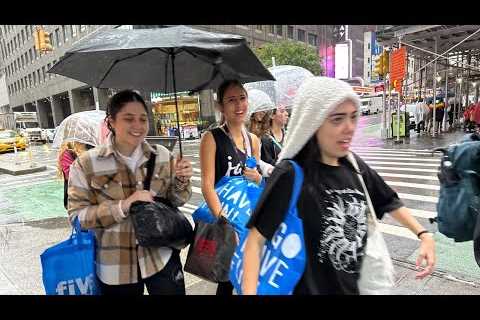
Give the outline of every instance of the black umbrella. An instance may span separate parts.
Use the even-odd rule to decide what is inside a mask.
[[[274,80],[274,78],[248,47],[245,38],[236,35],[213,33],[182,26],[165,28],[124,30],[114,29],[94,34],[78,42],[48,72],[68,77],[99,88],[109,88],[122,89],[133,88],[149,91],[164,90],[165,93],[174,93],[176,109],[180,152],[182,154],[177,96],[176,91],[198,91],[204,89],[216,89],[224,79],[237,79],[244,83],[265,80]]]

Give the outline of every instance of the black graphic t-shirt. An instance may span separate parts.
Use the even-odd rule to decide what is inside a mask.
[[[303,222],[307,261],[304,273],[293,294],[359,294],[358,285],[359,273],[367,239],[367,217],[368,207],[363,190],[354,170],[345,158],[340,160],[340,166],[330,166],[320,162],[316,163],[315,177],[305,177],[302,191],[297,204],[298,213]],[[282,161],[274,170],[260,198],[256,208],[247,226],[256,227],[265,238],[271,239],[282,221],[287,210],[292,191],[294,178],[294,169],[288,161]],[[400,208],[403,204],[394,190],[389,187],[379,175],[357,156],[355,156],[369,192],[377,216],[380,220],[384,213]],[[320,181],[314,186],[310,181]]]
[[[215,186],[223,176],[239,176],[243,174],[243,166],[245,162],[246,158],[246,154],[234,146],[230,138],[221,128],[217,127],[211,131],[215,141],[216,146],[215,163]]]

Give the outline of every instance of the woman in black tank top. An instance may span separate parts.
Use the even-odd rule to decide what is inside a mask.
[[[218,105],[220,111],[224,117],[225,121],[223,125],[208,132],[202,137],[200,148],[201,179],[202,193],[208,206],[212,213],[218,217],[224,215],[219,198],[215,191],[214,187],[223,176],[237,176],[244,175],[246,178],[259,184],[262,178],[258,171],[254,169],[245,168],[244,164],[249,155],[254,156],[258,162],[260,159],[260,146],[259,139],[254,135],[247,132],[244,126],[247,114],[248,106],[248,100],[247,93],[240,82],[233,80],[226,80],[219,88],[217,93]],[[217,295],[231,295],[233,291],[233,287],[229,281],[225,283],[219,283],[217,290]]]

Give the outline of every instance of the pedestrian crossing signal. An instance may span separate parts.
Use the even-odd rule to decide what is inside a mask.
[[[53,46],[51,45],[50,34],[43,29],[39,27],[34,34],[35,48],[37,51],[42,52],[52,51],[53,50]]]

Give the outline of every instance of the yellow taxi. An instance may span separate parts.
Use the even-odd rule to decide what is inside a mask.
[[[2,130],[4,131],[0,131],[0,153],[14,150],[14,144],[18,150],[25,150],[26,146],[26,139],[18,134],[18,133],[12,130]]]

